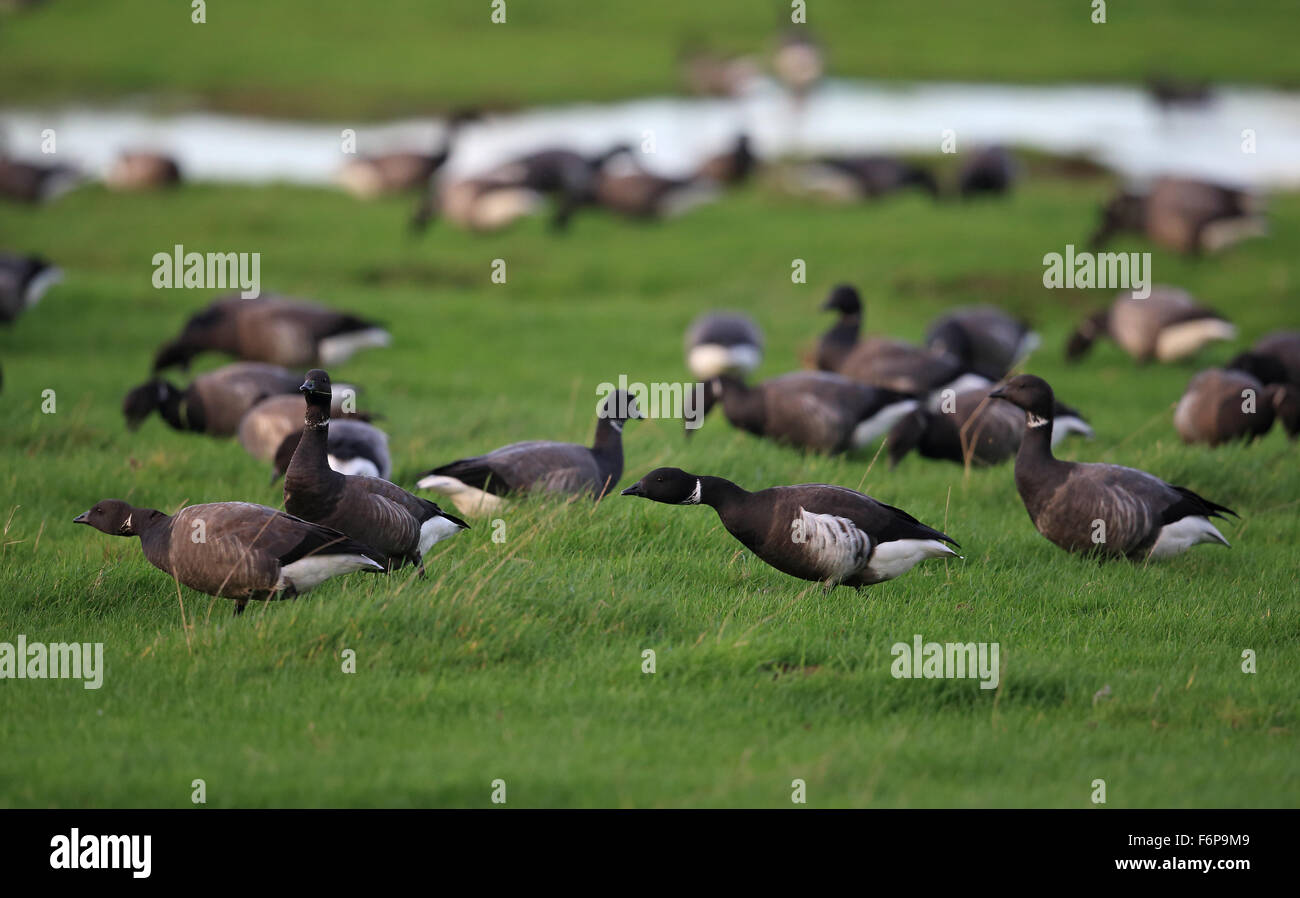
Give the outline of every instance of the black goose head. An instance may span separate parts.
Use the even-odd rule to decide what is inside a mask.
[[[844,315],[861,315],[862,305],[858,291],[853,286],[846,284],[841,284],[834,287],[822,307],[822,311],[837,311]]]
[[[677,468],[669,467],[661,467],[650,472],[633,485],[622,491],[621,495],[643,497],[660,503],[681,505],[700,504],[701,485],[700,478]]]
[[[646,416],[640,408],[634,395],[627,391],[621,390],[616,390],[608,396],[598,411],[598,427],[606,422],[620,433],[626,421],[633,419],[644,419]]]
[[[1266,385],[1287,382],[1287,372],[1280,362],[1273,357],[1248,351],[1240,353],[1224,366],[1227,370],[1236,370],[1252,375],[1262,383]]]
[[[304,382],[298,389],[304,396],[307,406],[305,421],[307,428],[318,429],[327,427],[330,415],[332,392],[332,388],[329,376],[323,369],[313,369],[308,371]]]
[[[136,509],[125,501],[114,499],[106,499],[98,502],[90,509],[74,518],[73,523],[87,524],[106,534],[124,536],[137,536],[136,524],[141,523],[144,515],[152,516],[155,512],[150,510]]]
[[[157,372],[172,367],[178,366],[184,370],[188,370],[192,359],[200,350],[179,339],[163,344],[159,349],[155,357],[152,371]]]
[[[1055,402],[1053,390],[1045,380],[1034,375],[1022,374],[1012,378],[989,394],[989,398],[1004,400],[1026,411],[1028,421],[1031,427],[1036,427],[1035,419],[1050,423],[1054,417]]]
[[[122,408],[129,429],[135,431],[147,417],[155,411],[159,411],[172,427],[180,428],[179,406],[182,395],[180,390],[165,380],[153,379],[130,390],[124,397]]]

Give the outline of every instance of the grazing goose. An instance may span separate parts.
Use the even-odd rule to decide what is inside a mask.
[[[266,397],[295,391],[300,381],[286,369],[262,363],[244,362],[231,364],[199,376],[183,391],[161,378],[155,378],[129,391],[124,398],[123,411],[129,429],[135,431],[152,412],[157,411],[168,425],[176,430],[201,432],[211,436],[228,437],[236,433],[245,414]]]
[[[491,513],[505,506],[502,497],[515,493],[534,491],[568,494],[590,494],[597,502],[614,489],[623,472],[622,428],[628,419],[644,417],[632,396],[624,391],[615,391],[606,400],[599,413],[592,447],[550,441],[533,441],[511,444],[481,456],[463,459],[432,469],[422,474],[416,487],[435,490],[450,496],[457,509],[466,514]]]
[[[1103,207],[1100,225],[1090,240],[1093,250],[1102,248],[1115,233],[1125,231],[1143,234],[1155,244],[1190,255],[1217,251],[1249,237],[1266,234],[1265,221],[1255,213],[1256,201],[1243,191],[1194,179],[1158,178],[1146,193],[1123,191]]]
[[[189,319],[178,337],[161,346],[154,361],[154,372],[176,365],[187,367],[194,356],[207,351],[223,352],[241,359],[297,367],[314,363],[337,364],[344,362],[360,349],[389,346],[392,336],[372,322],[307,301],[272,295],[249,299],[233,295],[218,299]]]
[[[177,162],[168,156],[149,152],[128,152],[119,156],[105,176],[105,183],[111,189],[121,191],[134,191],[176,186],[181,182],[181,171]]]
[[[1154,358],[1162,362],[1174,361],[1194,354],[1212,340],[1235,340],[1236,328],[1220,314],[1197,304],[1187,292],[1177,288],[1156,285],[1146,299],[1135,298],[1126,292],[1118,295],[1111,305],[1086,319],[1069,338],[1066,349],[1066,361],[1075,362],[1084,356],[1098,337],[1107,335],[1138,362],[1145,363]]]
[[[1053,458],[1050,441],[1055,404],[1052,388],[1034,375],[1018,375],[989,395],[1025,410],[1027,426],[1015,463],[1015,480],[1018,492],[1038,532],[1064,550],[1137,560],[1174,556],[1199,543],[1214,542],[1229,545],[1209,518],[1235,513],[1182,487],[1173,486],[1146,472],[1113,464],[1067,462]]]
[[[43,165],[22,162],[0,155],[0,197],[33,204],[51,201],[79,184],[80,176],[76,170],[66,165]]]
[[[705,412],[720,397],[727,419],[737,428],[779,443],[819,452],[838,453],[862,448],[887,433],[898,420],[918,407],[918,402],[910,395],[864,385],[834,373],[799,371],[780,376],[750,387],[737,378],[726,374],[709,382],[706,394]]]
[[[454,142],[463,124],[478,117],[473,113],[458,113],[450,118],[443,133],[441,145],[430,153],[406,152],[394,152],[352,159],[342,166],[337,175],[338,184],[355,197],[366,199],[424,188],[433,176],[443,167],[451,154]]]
[[[1300,332],[1279,331],[1269,334],[1257,341],[1250,351],[1239,354],[1226,367],[1250,372],[1265,384],[1284,383],[1300,388]]]
[[[7,324],[15,320],[22,312],[38,303],[50,286],[59,282],[62,278],[61,270],[39,257],[21,255],[0,251],[0,322]]]
[[[328,457],[332,390],[327,372],[313,368],[300,388],[307,400],[304,431],[289,463],[284,482],[285,509],[290,513],[337,530],[379,552],[389,570],[413,563],[424,576],[423,557],[435,543],[469,527],[463,520],[446,514],[434,503],[414,495],[389,482],[375,477],[341,474],[330,467]]]
[[[961,197],[968,198],[980,195],[1003,195],[1010,191],[1016,176],[1016,166],[1014,156],[1002,146],[990,146],[979,151],[967,160],[960,170],[958,178],[958,191]]]
[[[388,436],[380,429],[364,421],[347,418],[331,421],[327,443],[327,461],[331,469],[341,474],[363,476],[389,480],[391,473],[391,461],[388,448]],[[286,436],[274,454],[272,484],[286,473],[301,439],[302,431],[298,430]]]
[[[658,468],[621,493],[667,504],[713,506],[727,531],[767,564],[789,575],[806,580],[859,588],[899,577],[925,558],[961,557],[944,543],[959,546],[948,536],[921,523],[907,513],[854,490],[822,483],[774,487],[751,493],[723,478],[690,474],[676,468]]]
[[[1265,383],[1248,371],[1213,368],[1199,373],[1191,381],[1175,409],[1174,424],[1183,441],[1190,444],[1203,443],[1213,446],[1237,440],[1251,441],[1267,433],[1275,419],[1281,419],[1290,437],[1295,438],[1300,429],[1300,388],[1284,383]]]
[[[1040,338],[1026,323],[992,307],[976,307],[957,310],[941,317],[931,324],[926,337],[926,348],[933,352],[946,353],[958,359],[973,372],[994,381],[1002,379],[1013,367],[1025,360],[1040,344]]]
[[[298,390],[299,378],[289,375],[294,384],[292,392],[282,391],[259,401],[244,414],[240,420],[237,433],[240,444],[251,456],[261,461],[272,462],[287,437],[301,432],[306,408],[305,400]],[[332,391],[332,418],[355,419],[365,422],[370,420],[370,414],[356,411],[348,400],[350,389],[355,396],[355,389],[340,384],[340,389]]]
[[[824,157],[816,163],[801,168],[798,177],[801,188],[811,193],[841,200],[875,199],[913,187],[937,198],[939,194],[937,182],[931,173],[923,168],[893,157],[881,156],[850,156],[846,157]]]
[[[568,189],[561,198],[552,222],[557,229],[565,229],[574,214],[583,207],[598,206],[623,217],[644,220],[653,220],[677,216],[700,204],[715,199],[718,193],[717,184],[693,176],[684,178],[665,177],[644,171],[634,161],[619,167],[610,163],[616,158],[629,155],[626,151],[615,153],[593,176],[588,184],[579,189]]]
[[[466,230],[486,233],[500,230],[520,219],[541,210],[543,196],[534,190],[511,181],[484,177],[464,179],[438,185],[426,194],[411,221],[411,229],[416,232],[424,232],[432,219],[439,216]]]
[[[965,463],[968,451],[973,465],[990,466],[1000,464],[1015,455],[1022,441],[1025,419],[1022,413],[1008,405],[990,400],[991,387],[958,393],[938,408],[918,408],[899,421],[888,434],[887,445],[891,468],[914,449],[923,457]],[[1053,449],[1071,433],[1093,438],[1093,430],[1077,411],[1057,401],[1055,405],[1051,442]]]
[[[749,316],[732,312],[712,312],[699,316],[689,327],[685,336],[686,365],[691,372],[699,381],[706,381],[724,374],[731,374],[743,378],[758,367],[763,357],[764,337],[760,328]]]
[[[736,139],[731,150],[710,157],[704,161],[696,171],[696,178],[702,181],[710,181],[729,186],[737,186],[744,183],[753,172],[757,164],[757,157],[753,154],[748,136],[742,133]]]
[[[145,559],[186,586],[209,595],[235,599],[235,615],[242,613],[248,601],[290,598],[307,592],[328,578],[360,570],[383,571],[382,555],[337,531],[261,505],[243,502],[222,502],[189,506],[170,516],[154,509],[138,508],[120,500],[105,499],[74,519],[74,523],[87,524],[108,535],[139,536]]]
[[[835,372],[839,370],[858,343],[862,319],[862,303],[857,290],[849,284],[840,284],[833,288],[821,309],[825,311],[837,311],[839,315],[834,326],[822,336],[817,349],[816,363],[819,370]]]

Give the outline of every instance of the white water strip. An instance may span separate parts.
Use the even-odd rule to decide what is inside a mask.
[[[1163,110],[1141,89],[1124,87],[975,85],[936,83],[895,86],[849,81],[828,81],[799,110],[772,82],[761,81],[741,99],[654,98],[609,104],[542,108],[497,116],[466,126],[446,171],[456,175],[478,172],[531,150],[557,145],[595,154],[618,141],[640,145],[648,131],[654,134],[655,154],[641,157],[648,168],[670,175],[688,171],[707,155],[723,150],[740,130],[749,133],[759,156],[841,153],[937,153],[945,128],[956,132],[959,152],[995,142],[1090,158],[1134,180],[1170,172],[1255,188],[1300,188],[1300,95],[1259,88],[1220,87],[1207,105]],[[171,153],[189,179],[240,182],[329,183],[343,161],[342,131],[356,129],[358,153],[432,149],[439,144],[443,127],[438,121],[414,120],[372,125],[344,122],[307,124],[201,113],[159,117],[125,109],[0,110],[0,128],[14,157],[39,160],[42,130],[55,129],[59,159],[100,176],[123,150],[142,149]],[[1255,131],[1257,152],[1242,153],[1242,131]]]

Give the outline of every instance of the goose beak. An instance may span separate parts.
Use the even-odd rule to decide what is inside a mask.
[[[73,523],[85,524],[89,524],[88,512],[83,512],[73,519]]]
[[[640,482],[639,482],[621,491],[621,495],[626,496],[643,496],[642,486]]]
[[[306,380],[298,389],[299,392],[305,394],[315,392],[315,384],[314,380]]]
[[[988,398],[993,399],[1005,399],[1005,393],[1003,388],[998,388],[988,394]]]

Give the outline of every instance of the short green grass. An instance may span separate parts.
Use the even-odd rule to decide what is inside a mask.
[[[404,0],[360,4],[354,0],[211,0],[205,24],[192,24],[189,2],[58,0],[18,15],[0,14],[0,103],[151,100],[175,107],[204,106],[269,115],[366,119],[441,112],[465,103],[495,107],[622,98],[679,91],[678,55],[688,45],[768,59],[783,23],[788,23],[791,3],[733,0],[642,2],[638,0],[507,0],[507,23],[494,25],[490,0],[450,3]],[[1216,0],[1131,0],[1108,3],[1106,24],[1094,24],[1091,0],[1056,3],[1028,0],[914,2],[910,0],[808,0],[807,28],[826,44],[832,74],[892,80],[939,79],[1035,82],[1137,82],[1154,74],[1215,81],[1298,85],[1293,49],[1294,5],[1286,0],[1242,0],[1227,10]]]
[[[790,806],[791,780],[805,779],[810,806],[1089,806],[1092,780],[1106,779],[1109,806],[1295,806],[1300,800],[1295,759],[1300,660],[1296,575],[1300,552],[1296,447],[1276,432],[1252,447],[1185,448],[1171,429],[1171,406],[1197,367],[1225,360],[1237,347],[1218,346],[1189,364],[1138,368],[1108,344],[1078,367],[1065,367],[1059,351],[1072,322],[1109,294],[1042,289],[1040,257],[1086,235],[1106,184],[1039,178],[1006,202],[934,205],[916,196],[849,208],[800,203],[754,186],[664,226],[636,226],[593,214],[558,239],[537,220],[488,238],[438,226],[420,241],[403,233],[406,199],[363,204],[327,190],[193,186],[162,195],[115,195],[89,187],[43,209],[0,208],[5,245],[54,257],[69,278],[0,338],[5,377],[0,445],[0,639],[104,642],[108,675],[99,692],[69,681],[0,682],[0,806],[189,806],[192,779],[205,779],[209,806],[488,806],[492,780],[506,779],[510,806]],[[264,467],[230,443],[173,433],[157,419],[128,434],[118,408],[123,392],[146,376],[151,353],[209,293],[150,288],[151,256],[181,242],[191,249],[261,251],[264,287],[316,298],[387,321],[397,341],[331,373],[364,386],[364,404],[385,415],[401,484],[428,466],[523,438],[589,439],[598,382],[683,380],[680,334],[701,309],[743,307],[762,322],[770,341],[763,376],[794,369],[827,321],[814,311],[831,282],[850,279],[864,289],[871,329],[919,339],[929,318],[955,303],[996,302],[1035,320],[1046,342],[1030,364],[1096,424],[1096,441],[1069,443],[1068,456],[1139,465],[1239,510],[1224,528],[1232,549],[1203,547],[1169,563],[1100,565],[1063,554],[1035,533],[1014,490],[1010,466],[974,472],[913,457],[893,471],[871,457],[810,457],[734,432],[718,415],[689,444],[670,420],[629,424],[625,484],[661,463],[729,477],[750,488],[818,480],[862,489],[948,531],[963,544],[965,562],[932,562],[863,594],[791,580],[742,551],[708,508],[676,508],[616,496],[601,504],[525,501],[506,514],[503,543],[486,522],[433,550],[428,578],[351,576],[296,601],[255,606],[235,620],[230,603],[180,589],[144,561],[137,543],[72,525],[72,517],[105,496],[165,509],[226,498],[281,503]],[[1156,280],[1181,284],[1239,321],[1243,343],[1296,319],[1300,195],[1274,197],[1271,236],[1214,259],[1186,260],[1155,250]],[[1000,642],[1002,687],[983,691],[972,681],[907,681],[890,677],[891,645],[921,633],[926,640]],[[807,260],[808,285],[790,282],[794,258]],[[1258,674],[1241,672],[1242,650],[1257,652]],[[506,260],[507,284],[489,281],[496,258]],[[657,652],[657,673],[640,672],[645,649]],[[343,650],[356,651],[356,674],[341,672]],[[45,389],[55,390],[57,412],[41,413]]]

